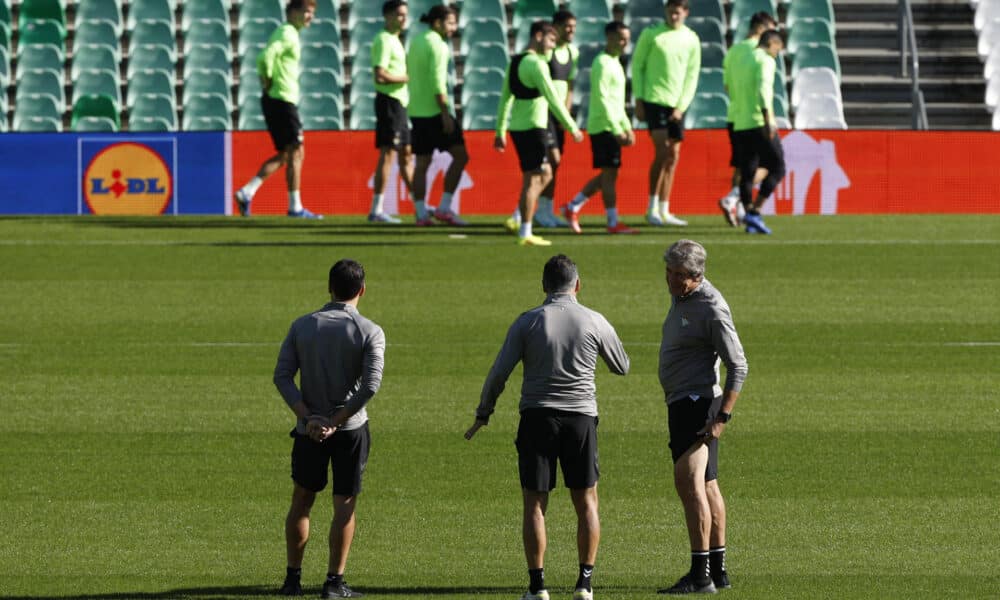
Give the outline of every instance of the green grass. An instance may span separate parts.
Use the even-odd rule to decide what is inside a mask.
[[[729,502],[729,564],[735,586],[728,598],[995,598],[1000,585],[995,529],[1000,517],[1000,409],[996,388],[1000,351],[1000,216],[936,217],[785,217],[769,219],[777,235],[756,238],[722,227],[719,218],[695,218],[686,232],[645,229],[635,237],[602,236],[596,220],[585,223],[594,235],[555,234],[553,249],[517,248],[491,219],[477,219],[460,240],[448,237],[459,230],[370,227],[357,218],[298,224],[285,219],[162,218],[158,219],[0,218],[0,598],[207,598],[268,596],[280,582],[284,569],[283,520],[291,489],[288,472],[290,414],[270,382],[277,348],[293,318],[325,303],[325,275],[332,261],[348,255],[365,263],[370,283],[360,310],[384,327],[388,340],[384,386],[369,408],[374,441],[347,578],[376,598],[517,598],[526,583],[513,441],[519,369],[501,400],[496,418],[471,444],[461,439],[506,328],[519,312],[539,303],[541,264],[556,251],[570,254],[582,269],[581,301],[609,317],[623,339],[634,366],[626,379],[600,373],[602,541],[595,580],[598,598],[652,598],[687,567],[687,545],[680,505],[672,490],[664,408],[655,372],[660,329],[668,304],[661,255],[681,233],[707,245],[709,275],[731,304],[750,364],[749,378],[723,445],[720,482]],[[567,492],[558,487],[550,503],[547,578],[554,598],[569,598],[576,571],[575,524]],[[315,592],[325,571],[329,500],[318,501],[303,578]]]

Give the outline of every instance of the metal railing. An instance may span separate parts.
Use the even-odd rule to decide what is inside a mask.
[[[900,65],[901,77],[908,77],[908,61],[909,57],[909,76],[911,80],[911,99],[912,129],[917,130],[928,130],[928,123],[926,106],[923,94],[920,88],[919,71],[919,57],[917,47],[912,8],[910,0],[899,0],[899,25],[898,29],[899,35]]]

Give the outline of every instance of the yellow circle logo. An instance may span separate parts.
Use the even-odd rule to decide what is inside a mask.
[[[91,160],[84,173],[83,182],[83,193],[92,214],[104,215],[162,215],[172,196],[172,180],[171,173],[161,156],[146,145],[132,142],[112,144],[100,152]]]

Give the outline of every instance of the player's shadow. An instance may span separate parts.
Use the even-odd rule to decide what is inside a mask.
[[[264,598],[279,597],[276,585],[260,586],[230,586],[182,588],[157,592],[132,592],[67,595],[0,595],[0,600],[216,600],[226,598]],[[359,587],[358,591],[374,596],[379,595],[392,595],[425,597],[439,595],[460,595],[464,594],[477,595],[489,595],[494,594],[508,596],[519,594],[524,591],[522,587],[466,586],[429,586],[395,587],[386,586],[382,587]],[[320,591],[318,587],[314,589],[307,586],[305,590],[307,597],[317,595]]]

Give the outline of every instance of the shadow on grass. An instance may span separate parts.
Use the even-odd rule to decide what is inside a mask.
[[[36,596],[32,595],[0,595],[0,600],[192,600],[228,598],[262,598],[279,597],[276,586],[221,586],[219,587],[203,587],[183,588],[158,592],[129,592],[94,594]],[[478,594],[494,595],[498,594],[512,596],[524,592],[523,587],[455,586],[415,586],[413,587],[357,587],[358,591],[367,594],[375,595],[420,596]],[[320,588],[305,587],[305,597],[314,597],[318,595]]]

